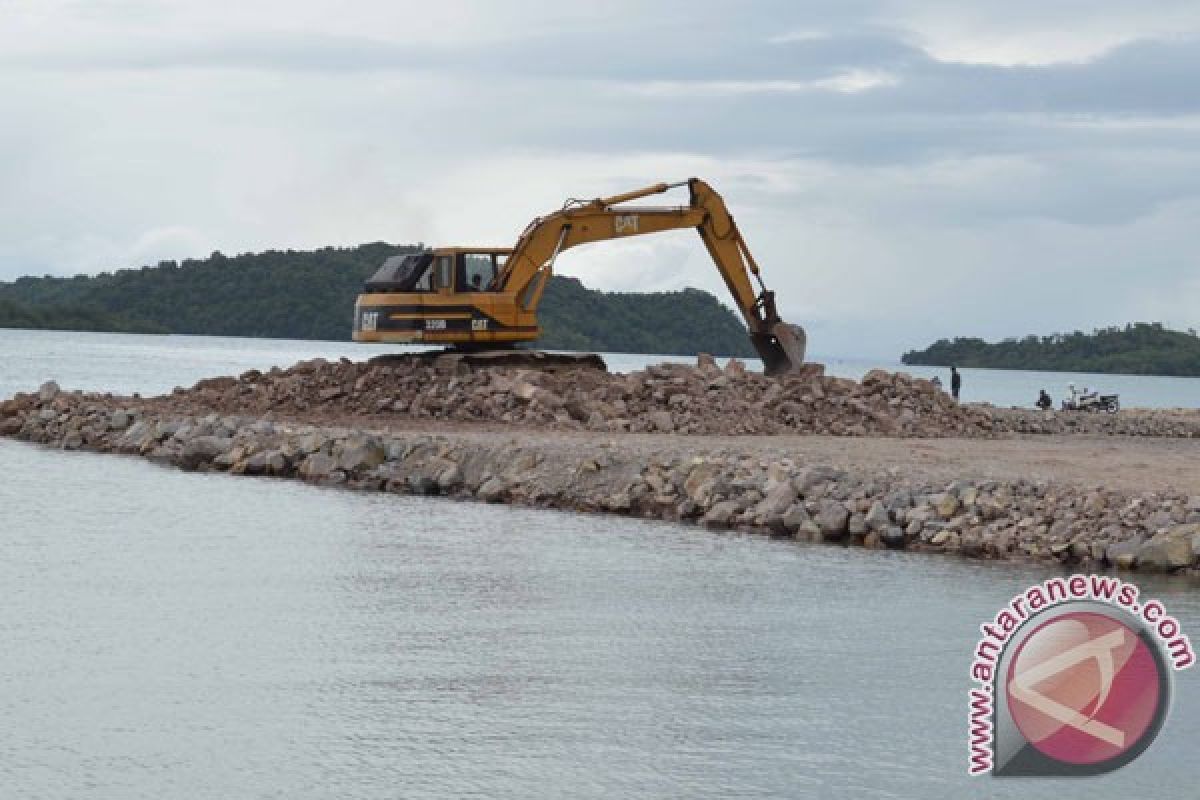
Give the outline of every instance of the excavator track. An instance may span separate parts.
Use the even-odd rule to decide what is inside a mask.
[[[560,353],[512,348],[489,350],[466,350],[448,349],[406,353],[385,354],[371,358],[368,363],[381,366],[422,364],[453,371],[459,364],[474,368],[499,367],[533,369],[548,371],[583,368],[594,369],[607,372],[607,365],[599,355],[592,353]]]

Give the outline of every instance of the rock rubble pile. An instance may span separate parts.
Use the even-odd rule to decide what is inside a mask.
[[[722,369],[710,358],[702,355],[696,365],[662,364],[625,375],[586,369],[547,371],[494,367],[473,369],[460,362],[443,364],[304,361],[289,368],[205,380],[190,389],[178,389],[156,408],[239,414],[277,413],[297,418],[309,414],[385,417],[510,424],[544,429],[734,435],[791,433],[854,436],[933,437],[989,437],[1013,433],[1091,433],[1200,437],[1200,415],[1128,410],[1117,415],[1010,410],[959,404],[930,382],[907,374],[872,370],[860,382],[821,375],[818,364],[805,375],[778,379],[747,371],[736,359]]]

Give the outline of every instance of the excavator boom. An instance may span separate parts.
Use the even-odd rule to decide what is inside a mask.
[[[765,288],[757,265],[722,197],[705,182],[695,178],[676,184],[661,183],[609,197],[585,201],[570,201],[560,210],[531,221],[512,249],[439,248],[429,253],[408,255],[401,263],[391,258],[367,284],[356,305],[354,340],[360,341],[438,342],[469,350],[535,340],[540,333],[535,314],[560,252],[587,243],[645,235],[683,228],[696,228],[745,322],[752,342],[768,374],[785,374],[803,367],[806,339],[802,328],[784,323],[777,312],[774,293]],[[656,195],[687,185],[690,203],[678,206],[630,206],[631,202]]]

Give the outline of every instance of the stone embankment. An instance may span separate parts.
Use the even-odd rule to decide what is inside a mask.
[[[53,447],[139,455],[185,469],[298,479],[318,484],[694,522],[711,528],[747,530],[808,540],[860,546],[951,553],[980,558],[1045,560],[1087,568],[1113,567],[1153,571],[1196,572],[1200,566],[1200,498],[1172,491],[1130,492],[1021,480],[964,480],[934,484],[900,470],[844,469],[782,457],[763,458],[754,448],[689,447],[684,451],[652,453],[625,445],[623,435],[587,440],[566,436],[523,444],[518,436],[375,432],[265,419],[263,414],[189,413],[159,402],[66,392],[49,383],[34,394],[22,394],[0,405],[0,433]],[[467,381],[479,406],[514,415],[534,412],[562,425],[576,417],[563,409],[568,402],[606,403],[632,428],[645,425],[641,410],[653,403],[677,409],[681,423],[703,427],[713,423],[670,401],[675,379],[689,374],[671,369],[648,374],[649,387],[599,376],[591,389],[519,375],[456,376],[433,384],[453,392],[450,381]],[[455,413],[435,392],[402,394],[392,380],[356,365],[309,365],[267,378],[254,374],[230,381],[205,382],[191,393],[213,392],[211,406],[251,407],[257,398],[286,397],[271,388],[298,377],[307,377],[290,385],[301,397],[339,399],[318,375],[334,374],[350,383],[350,390],[399,403]],[[974,418],[969,410],[957,411],[922,389],[917,400],[900,398],[897,407],[923,409],[913,426],[927,424],[932,412],[962,423]],[[902,377],[869,381],[856,396],[864,409],[913,381]],[[769,404],[788,402],[781,397],[813,389],[787,385]],[[624,383],[628,394],[608,395],[613,380]],[[855,426],[877,417],[855,410]],[[746,385],[747,376],[735,376],[729,383]],[[539,394],[559,389],[558,401]],[[702,369],[713,380],[728,374]]]
[[[375,417],[381,420],[427,420],[524,426],[547,430],[576,430],[730,435],[795,433],[855,436],[988,438],[1016,433],[1089,433],[1200,438],[1200,413],[1132,410],[1115,415],[1011,410],[959,404],[930,382],[904,374],[873,370],[861,382],[822,375],[818,364],[805,374],[779,380],[748,371],[735,359],[721,370],[711,358],[702,355],[697,365],[662,364],[625,375],[585,369],[547,371],[492,368],[473,369],[452,361],[441,365],[311,360],[283,369],[210,379],[150,402],[150,410],[259,415],[270,412],[295,418]]]

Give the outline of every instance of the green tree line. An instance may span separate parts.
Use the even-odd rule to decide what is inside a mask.
[[[152,323],[132,319],[116,314],[111,314],[89,307],[66,306],[53,310],[19,304],[8,300],[0,299],[0,328],[47,329],[78,331],[145,333],[167,333],[166,328]]]
[[[216,251],[209,258],[161,262],[157,265],[74,277],[25,277],[0,285],[0,327],[49,328],[72,330],[123,331],[325,340],[350,339],[354,302],[365,280],[392,254],[420,250],[420,245],[398,246],[380,242],[349,248],[323,248],[315,251],[277,250],[228,257]],[[546,335],[537,345],[547,349],[646,352],[689,355],[699,351],[746,356],[754,354],[739,318],[709,294],[695,289],[649,294],[600,292],[588,289],[577,280],[557,275],[548,286],[538,313]]]
[[[1033,335],[990,343],[978,338],[941,339],[924,350],[906,352],[902,358],[903,363],[912,365],[977,367],[1011,369],[1181,376],[1200,376],[1200,339],[1194,329],[1184,332],[1167,329],[1160,323],[1131,323],[1124,326],[1098,329],[1089,334],[1079,331],[1042,336]]]

